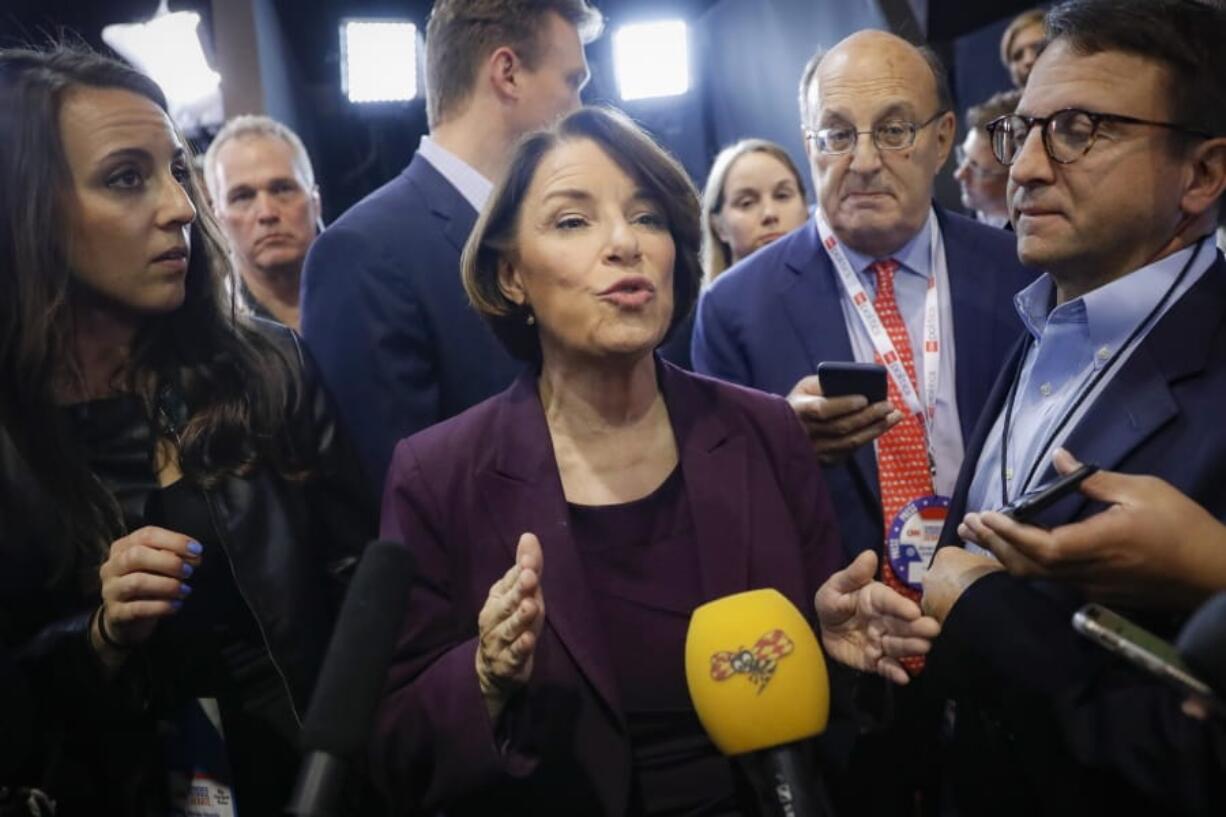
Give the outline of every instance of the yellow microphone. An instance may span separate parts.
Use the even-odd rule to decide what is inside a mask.
[[[685,651],[687,684],[694,707],[707,734],[723,754],[733,757],[744,770],[757,796],[757,814],[801,817],[832,814],[807,740],[825,731],[829,712],[829,681],[821,648],[807,620],[784,596],[774,589],[759,589],[721,598],[698,607],[691,616]]]

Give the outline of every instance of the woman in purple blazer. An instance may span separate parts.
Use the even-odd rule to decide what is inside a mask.
[[[659,360],[652,352],[692,308],[700,280],[698,198],[683,169],[622,114],[588,107],[524,141],[468,242],[462,266],[468,296],[512,354],[536,364],[504,393],[398,444],[388,476],[382,523],[384,536],[407,542],[417,556],[419,571],[372,747],[375,770],[402,813],[493,814],[737,814],[731,769],[706,737],[689,702],[682,653],[690,612],[705,601],[753,588],[774,586],[807,612],[817,586],[838,566],[840,544],[824,482],[802,430],[784,400],[683,372]]]

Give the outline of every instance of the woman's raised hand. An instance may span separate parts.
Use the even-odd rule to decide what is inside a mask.
[[[531,676],[534,654],[544,620],[545,608],[541,584],[543,557],[539,541],[533,533],[524,533],[518,541],[515,564],[490,589],[488,598],[478,616],[479,640],[476,658],[477,677],[492,720],[496,720],[512,694],[526,683]]]
[[[139,645],[151,636],[158,620],[176,612],[191,589],[186,581],[201,561],[202,546],[187,535],[148,525],[112,543],[107,559],[100,567],[102,606],[94,621],[91,641],[100,654],[112,653]]]

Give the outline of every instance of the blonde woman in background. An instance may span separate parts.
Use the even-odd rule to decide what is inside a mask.
[[[804,185],[800,172],[784,148],[772,142],[761,139],[744,139],[722,150],[713,163],[703,195],[702,221],[704,230],[702,253],[705,282],[709,283],[726,269],[763,246],[804,224],[807,217]]]
[[[702,197],[701,225],[702,231],[701,257],[704,286],[709,285],[721,273],[762,246],[781,237],[805,223],[808,213],[802,176],[785,149],[773,142],[757,138],[741,140],[723,149],[713,162]],[[692,312],[659,350],[664,359],[685,369],[692,368],[690,349],[694,318]]]

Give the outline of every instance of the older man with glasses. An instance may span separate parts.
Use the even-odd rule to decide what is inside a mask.
[[[1082,461],[1127,474],[1146,474],[1165,480],[1220,520],[1226,517],[1226,263],[1212,241],[1226,179],[1226,15],[1210,4],[1184,0],[1073,0],[1048,13],[1047,46],[1036,63],[1016,111],[987,125],[996,159],[1010,168],[1008,192],[1020,259],[1047,272],[1017,295],[1016,308],[1027,330],[1012,352],[989,401],[987,414],[970,440],[939,551],[925,578],[923,610],[943,626],[928,658],[927,678],[956,700],[956,718],[946,782],[959,814],[1226,814],[1226,750],[1221,738],[1180,713],[1180,697],[1158,680],[1115,660],[1073,632],[1069,619],[1085,600],[1107,601],[1160,636],[1172,637],[1194,607],[1211,593],[1218,554],[1200,554],[1201,570],[1188,569],[1188,555],[1205,544],[1171,542],[1165,555],[1125,537],[1074,547],[1073,524],[1100,512],[1125,518],[1143,504],[1103,490],[1096,479],[1035,514],[1028,525],[994,511],[1042,489]],[[831,580],[844,602],[872,599],[879,609],[901,601],[876,582],[858,587],[846,573]],[[875,632],[915,628],[906,617],[866,616],[858,624],[863,644]],[[819,603],[822,622],[841,628],[843,614]],[[924,645],[887,640],[886,651],[907,652]]]
[[[865,30],[811,59],[799,84],[801,123],[819,205],[810,225],[762,249],[721,276],[702,298],[693,339],[693,360],[697,371],[788,397],[823,464],[839,519],[845,554],[869,579],[876,575],[906,596],[917,617],[921,577],[935,544],[968,438],[1007,351],[1021,329],[1009,299],[1034,277],[1018,263],[1010,236],[932,205],[933,181],[953,148],[956,125],[944,70],[935,56],[885,32]],[[922,713],[902,700],[894,729],[886,738],[860,741],[849,790],[872,792],[873,804],[856,803],[855,813],[910,814],[936,755],[905,736],[940,713]],[[887,366],[888,399],[871,404],[866,395],[826,393],[815,372],[819,362],[876,362]],[[920,669],[918,660],[891,666],[900,682]],[[825,646],[835,656],[846,655],[849,647],[833,634]],[[879,772],[888,768],[895,785],[882,785]]]

